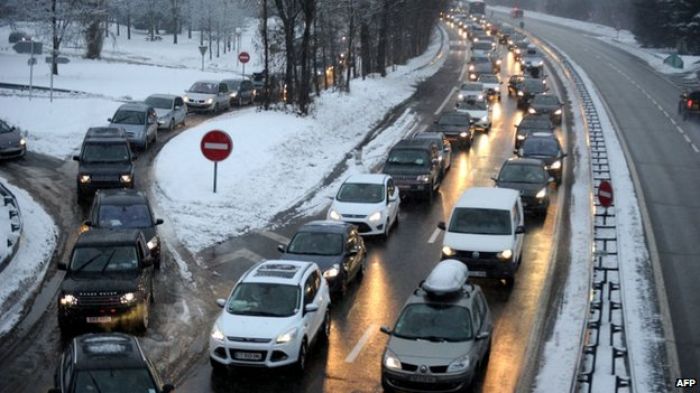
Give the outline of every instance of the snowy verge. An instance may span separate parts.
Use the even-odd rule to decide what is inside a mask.
[[[325,92],[315,101],[312,115],[304,118],[280,112],[260,112],[245,110],[212,119],[174,138],[161,151],[155,164],[155,190],[158,205],[171,220],[178,239],[193,252],[253,229],[264,227],[278,213],[296,205],[321,185],[326,176],[356,147],[390,110],[409,98],[416,91],[416,84],[435,73],[443,65],[446,58],[447,33],[435,32],[430,46],[424,54],[401,66],[384,78],[375,77],[351,81],[351,93]],[[201,136],[211,129],[220,129],[229,133],[234,141],[234,150],[230,157],[218,165],[218,193],[212,193],[213,164],[205,159],[199,151]]]
[[[21,236],[20,245],[12,261],[0,274],[0,282],[4,284],[0,286],[0,336],[8,333],[19,321],[26,303],[41,284],[45,275],[56,246],[57,236],[57,230],[53,220],[43,209],[27,192],[10,184],[4,178],[0,179],[15,196],[20,208],[23,222],[23,231]]]

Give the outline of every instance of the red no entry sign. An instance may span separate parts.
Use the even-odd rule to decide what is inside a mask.
[[[233,142],[230,137],[226,132],[219,130],[213,130],[206,133],[202,138],[200,146],[202,153],[207,159],[216,162],[225,160],[230,154],[233,148]]]
[[[600,182],[597,195],[600,205],[606,208],[610,207],[613,202],[613,189],[611,184],[608,180],[604,180]]]
[[[244,64],[250,61],[250,56],[248,52],[242,51],[244,52],[240,52],[238,56],[239,61]]]

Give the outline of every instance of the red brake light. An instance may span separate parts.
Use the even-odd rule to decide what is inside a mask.
[[[687,101],[687,108],[690,109],[692,108],[693,104],[693,100],[689,99]]]

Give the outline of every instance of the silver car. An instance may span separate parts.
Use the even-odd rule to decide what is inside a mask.
[[[469,272],[462,262],[455,260],[444,260],[438,264],[421,286],[410,297],[404,306],[393,329],[384,326],[380,329],[390,337],[382,358],[382,386],[385,392],[402,391],[429,391],[454,392],[466,390],[483,370],[488,362],[493,327],[490,313],[485,297],[479,286],[467,283]]]
[[[181,96],[162,94],[154,94],[145,99],[145,103],[151,106],[155,109],[158,119],[158,128],[171,131],[179,125],[185,126],[187,109]]]
[[[23,157],[26,153],[26,137],[17,128],[8,124],[2,120],[0,120],[0,159]]]
[[[216,113],[230,109],[230,92],[227,84],[220,81],[206,80],[194,83],[185,93],[184,100],[187,105],[188,111]]]
[[[112,117],[108,119],[110,126],[114,126],[118,128],[123,128],[126,132],[127,137],[130,144],[135,147],[142,150],[147,150],[149,145],[157,142],[158,133],[158,127],[156,111],[153,107],[144,103],[136,102],[121,105]]]

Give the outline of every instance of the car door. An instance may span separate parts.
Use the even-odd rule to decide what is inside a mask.
[[[184,123],[186,115],[186,107],[185,107],[183,99],[180,97],[175,97],[174,102],[174,110],[173,108],[175,123],[176,124]]]
[[[487,333],[491,334],[492,330],[492,324],[488,310],[486,300],[482,292],[478,291],[475,297],[474,303],[476,311],[480,315],[481,325],[478,330],[474,329],[476,333]],[[482,340],[481,339],[479,351],[480,358],[483,358],[488,350],[489,346],[490,338]]]
[[[217,97],[216,99],[218,103],[219,102],[220,107],[226,108],[230,108],[229,90],[227,85],[224,83],[219,83],[219,87]]]
[[[359,271],[359,267],[360,263],[358,246],[356,237],[353,235],[353,231],[351,229],[347,235],[347,240],[345,243],[345,253],[346,257],[344,258],[345,268],[347,275],[348,281],[356,276],[357,272]],[[354,250],[358,250],[358,252],[354,252]]]
[[[323,320],[322,303],[319,293],[320,281],[320,276],[317,270],[315,270],[310,273],[305,282],[304,287],[304,312],[303,310],[304,329],[309,339],[314,338]],[[305,309],[308,304],[315,304],[320,308],[316,311],[312,312],[306,312]]]
[[[523,216],[524,218],[523,211],[521,201],[519,196],[513,209],[512,215],[514,220],[514,224],[513,229],[515,234],[514,245],[514,258],[520,258],[520,254],[521,255],[524,237],[524,233],[515,233],[519,227],[524,227]],[[518,260],[518,263],[522,262]]]
[[[157,118],[157,114],[153,108],[149,108],[147,111],[147,121],[146,138],[155,139],[157,131],[158,125]]]
[[[395,186],[393,179],[389,178],[386,182],[386,186],[387,194],[386,198],[387,204],[387,215],[391,218],[390,223],[391,224],[396,221],[398,213],[399,205],[400,201],[398,187]]]

